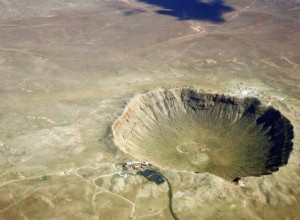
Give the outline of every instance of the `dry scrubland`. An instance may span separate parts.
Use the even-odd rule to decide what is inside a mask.
[[[214,17],[200,16],[161,4],[156,1],[112,0],[62,1],[30,0],[25,2],[0,0],[0,198],[0,219],[131,219],[172,219],[169,208],[167,183],[158,186],[140,176],[119,177],[115,163],[137,160],[130,152],[124,153],[115,143],[111,128],[113,124],[122,114],[126,106],[134,96],[156,90],[187,88],[239,97],[254,96],[261,100],[264,105],[272,106],[289,119],[294,127],[293,149],[287,164],[271,175],[256,177],[244,177],[245,186],[236,185],[227,179],[207,173],[196,173],[179,169],[175,159],[172,167],[161,166],[160,170],[171,182],[173,190],[173,209],[179,219],[297,219],[300,214],[300,148],[299,144],[300,126],[300,67],[299,28],[300,6],[297,1],[269,1],[250,0],[243,1],[227,0],[212,8],[208,1],[201,1],[201,8],[212,9]],[[227,159],[215,154],[220,164],[226,164]],[[190,153],[184,146],[178,146],[179,152]]]

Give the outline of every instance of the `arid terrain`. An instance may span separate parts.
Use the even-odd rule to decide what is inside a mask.
[[[299,219],[300,211],[300,1],[285,0],[231,0],[225,1],[191,0],[66,0],[0,0],[0,220],[59,219],[97,219],[101,220],[148,219],[174,219],[174,214],[179,220],[198,219]],[[140,175],[121,176],[118,164],[130,161],[137,161],[149,158],[140,158],[126,146],[117,146],[112,129],[113,124],[123,113],[130,101],[141,94],[158,90],[168,90],[189,88],[210,93],[218,93],[240,98],[255,97],[267,106],[271,106],[280,111],[292,124],[294,133],[293,148],[286,165],[269,175],[241,177],[242,182],[238,183],[208,172],[195,172],[179,168],[175,157],[174,166],[164,167],[154,163],[172,186],[172,206],[174,213],[170,213],[170,188],[166,181],[159,186]],[[222,155],[214,153],[218,161],[226,161]],[[193,154],[179,145],[180,152]]]

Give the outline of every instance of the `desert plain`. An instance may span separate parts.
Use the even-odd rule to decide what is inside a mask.
[[[116,144],[112,129],[113,124],[122,114],[132,99],[147,92],[189,88],[214,94],[223,94],[241,98],[254,96],[267,106],[271,106],[280,111],[293,125],[293,149],[286,164],[270,175],[242,177],[243,184],[237,184],[225,178],[206,172],[193,172],[183,169],[174,169],[156,164],[172,186],[172,207],[177,219],[299,219],[300,213],[300,7],[299,1],[261,0],[195,1],[163,0],[72,0],[64,1],[30,0],[26,1],[10,0],[0,0],[0,219],[7,220],[28,219],[97,219],[101,220],[146,219],[175,219],[170,210],[169,187],[166,182],[159,186],[139,175],[121,176],[116,164],[144,159],[137,157]]]

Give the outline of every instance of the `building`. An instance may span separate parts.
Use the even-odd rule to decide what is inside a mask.
[[[164,177],[161,173],[154,170],[149,169],[145,169],[147,170],[139,171],[137,174],[141,175],[148,179],[150,181],[154,182],[158,185],[159,185],[165,182],[165,178]]]

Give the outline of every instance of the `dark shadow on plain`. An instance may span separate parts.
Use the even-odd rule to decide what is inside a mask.
[[[206,2],[199,0],[137,0],[140,2],[158,6],[162,8],[162,9],[155,11],[159,14],[177,17],[178,19],[183,20],[201,20],[208,21],[216,23],[221,23],[226,21],[222,18],[222,14],[230,12],[234,10],[233,8],[224,4],[223,0],[214,0]]]

